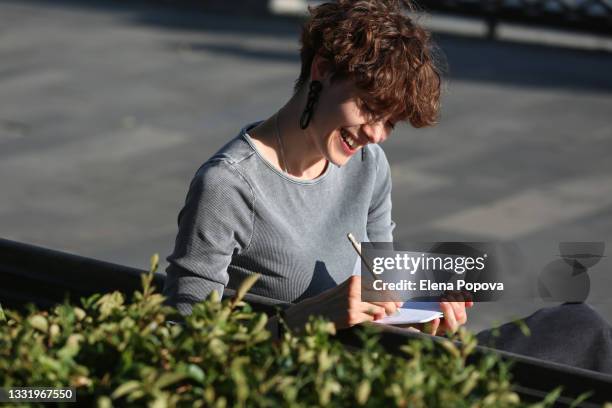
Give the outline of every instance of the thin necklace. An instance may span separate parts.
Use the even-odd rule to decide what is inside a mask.
[[[282,163],[284,167],[284,172],[288,174],[287,166],[286,162],[285,157],[282,140],[280,136],[278,113],[280,113],[278,111],[275,115],[276,133],[278,144],[279,144],[280,152]]]

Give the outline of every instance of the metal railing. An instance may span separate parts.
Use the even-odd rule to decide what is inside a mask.
[[[0,303],[6,308],[22,309],[29,302],[44,308],[68,300],[77,301],[82,297],[97,293],[120,291],[128,297],[141,286],[141,275],[146,271],[0,238]],[[504,359],[512,361],[512,371],[516,390],[525,400],[534,400],[542,397],[558,386],[563,386],[563,398],[558,401],[559,405],[567,404],[585,392],[593,393],[584,407],[599,406],[612,398],[612,376],[479,346],[472,357],[474,361],[489,353],[495,353]],[[379,331],[381,345],[390,353],[401,354],[400,347],[408,341],[431,336],[412,332],[391,326],[375,325]],[[287,303],[247,293],[244,300],[251,304],[254,310],[271,314],[279,307],[287,307]],[[337,338],[349,347],[361,347],[361,341],[353,328],[337,333]],[[165,274],[155,273],[154,285],[161,290],[165,278]],[[232,297],[235,293],[232,289],[226,289],[222,297]]]
[[[612,35],[612,0],[413,0],[419,7],[427,12],[437,12],[484,19],[487,24],[489,37],[494,37],[498,23],[505,22],[574,30],[607,35]],[[305,10],[307,5],[313,6],[329,0],[270,0],[270,2],[295,4],[293,8],[298,8],[297,3],[303,1]]]
[[[540,26],[577,30],[608,35],[612,35],[612,0],[423,0],[418,3],[429,11],[438,11],[466,16],[470,16],[482,18],[487,22],[490,37],[494,37],[497,24],[501,22],[509,22]]]

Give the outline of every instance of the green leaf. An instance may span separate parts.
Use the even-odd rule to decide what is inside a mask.
[[[155,400],[151,403],[149,403],[148,408],[166,408],[169,406],[168,399],[168,395],[165,393],[162,394],[157,396]]]
[[[42,368],[46,371],[51,372],[61,372],[63,368],[62,364],[58,361],[49,356],[44,355],[40,355],[42,356],[39,356],[38,362]]]
[[[523,319],[517,318],[512,321],[519,329],[523,335],[527,337],[531,336],[531,332],[528,326]]]
[[[221,297],[217,290],[215,289],[216,290],[212,290],[208,297],[208,300],[213,303],[217,303],[220,302],[221,298]]]
[[[233,299],[232,305],[235,305],[243,299],[245,295],[259,278],[261,274],[254,274],[248,276],[242,283]]]
[[[28,320],[29,324],[34,328],[44,333],[46,333],[48,329],[48,322],[46,318],[44,316],[40,315],[32,315]]]
[[[589,392],[585,392],[578,396],[571,404],[569,408],[573,408],[578,407],[585,401],[589,398],[590,398],[593,393],[592,391],[587,391]]]
[[[51,339],[55,339],[60,333],[60,329],[58,325],[55,323],[53,323],[49,328],[49,336]]]
[[[150,267],[149,271],[152,273],[156,272],[158,268],[159,264],[159,254],[156,253],[152,255],[150,259]]]
[[[447,339],[442,339],[437,343],[444,348],[452,357],[456,358],[460,358],[461,354],[457,347],[456,346],[453,342]]]
[[[96,401],[96,408],[111,408],[113,407],[111,399],[107,396],[100,396]]]
[[[116,399],[120,398],[137,390],[141,388],[141,383],[136,380],[131,380],[122,384],[114,390],[111,396],[112,399]]]
[[[361,381],[361,382],[358,386],[356,392],[356,399],[359,405],[364,405],[367,401],[370,395],[371,389],[371,384],[369,380],[365,379]]]
[[[85,311],[82,309],[78,307],[74,307],[73,311],[78,321],[79,321],[83,320],[86,316],[87,315]]]
[[[80,343],[83,339],[83,335],[79,334],[71,334],[68,338],[65,345],[57,352],[58,356],[64,360],[68,360],[72,358],[77,355],[80,349]]]
[[[99,308],[100,314],[100,319],[103,320],[105,319],[116,310],[124,310],[124,299],[123,295],[119,292],[115,292],[106,294],[99,299],[95,304]]]
[[[259,332],[264,329],[268,321],[268,318],[266,314],[262,313],[258,316],[258,317],[254,325],[251,330],[251,333],[255,334]]]
[[[180,381],[181,381],[189,376],[185,373],[173,372],[163,373],[157,380],[155,384],[157,388],[161,389]]]
[[[187,371],[188,374],[191,378],[200,383],[203,383],[205,378],[205,374],[203,370],[198,366],[194,364],[189,364]]]

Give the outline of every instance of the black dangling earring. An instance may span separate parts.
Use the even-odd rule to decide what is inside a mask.
[[[317,103],[322,86],[321,81],[314,80],[310,84],[307,102],[304,110],[301,116],[300,121],[300,125],[301,129],[306,129],[308,126],[313,114],[315,104]]]

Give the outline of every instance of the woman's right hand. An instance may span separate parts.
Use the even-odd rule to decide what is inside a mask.
[[[334,323],[337,330],[350,327],[363,322],[376,320],[394,313],[401,306],[402,302],[362,302],[361,297],[361,276],[352,276],[336,287],[329,289],[314,297],[309,298],[285,310],[285,321],[292,330],[301,330],[308,321],[309,315],[320,315]]]

